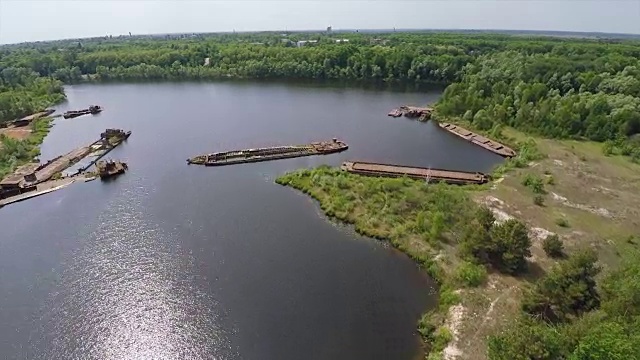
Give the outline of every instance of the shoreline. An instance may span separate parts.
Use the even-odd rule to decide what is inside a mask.
[[[419,188],[424,183],[416,180],[397,178],[372,178],[343,172],[332,168],[322,166],[313,170],[298,170],[278,177],[275,182],[280,185],[289,187],[311,198],[328,219],[353,228],[354,232],[370,239],[387,243],[390,247],[406,256],[417,265],[422,273],[432,279],[437,287],[437,301],[434,307],[426,309],[416,320],[416,335],[420,340],[421,345],[416,358],[421,358],[433,350],[437,352],[442,351],[441,345],[442,341],[433,338],[435,329],[443,322],[449,307],[449,300],[452,296],[452,286],[453,282],[448,271],[437,260],[441,252],[435,250],[431,245],[421,247],[416,245],[414,236],[411,240],[413,234],[409,234],[404,238],[398,238],[391,232],[386,233],[373,231],[363,226],[360,221],[366,214],[350,216],[354,212],[360,212],[357,208],[350,213],[336,212],[330,203],[331,199],[321,190],[314,189],[313,185],[301,182],[296,179],[304,178],[309,179],[313,177],[352,179],[357,182],[403,183],[412,188]],[[461,194],[467,190],[457,185],[454,189],[447,189],[447,184],[437,190],[446,193],[450,191]]]

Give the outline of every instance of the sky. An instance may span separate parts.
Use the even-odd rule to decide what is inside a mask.
[[[320,30],[332,25],[333,29],[389,29],[393,28],[418,29],[481,29],[546,30],[629,33],[640,34],[640,0],[416,0],[412,1],[400,0],[391,1],[317,0],[260,1],[242,0],[225,1],[219,0],[149,0],[145,1],[127,0],[83,0],[67,1],[45,0],[0,0],[0,44],[21,42],[111,35],[198,32],[285,30]]]

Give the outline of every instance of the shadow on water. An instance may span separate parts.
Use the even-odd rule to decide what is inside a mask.
[[[410,259],[378,241],[363,238],[318,216],[318,206],[304,195],[273,183],[276,176],[298,168],[338,164],[353,159],[469,170],[487,171],[502,159],[428,124],[385,116],[390,109],[400,105],[434,103],[440,93],[393,92],[384,90],[270,83],[228,82],[220,83],[113,84],[72,86],[67,89],[68,100],[59,110],[98,104],[106,109],[98,116],[85,116],[70,120],[58,119],[42,147],[43,160],[94,140],[106,127],[133,130],[129,141],[111,152],[108,157],[128,162],[129,171],[114,181],[81,183],[33,200],[2,209],[0,252],[0,357],[10,359],[126,358],[152,356],[159,359],[410,359],[416,354],[415,327],[419,314],[435,305],[434,285]],[[338,154],[216,168],[186,166],[185,159],[196,154],[237,148],[304,143],[338,137],[350,144],[350,150]]]

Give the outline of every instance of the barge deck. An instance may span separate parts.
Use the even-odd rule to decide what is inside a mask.
[[[462,185],[471,184],[483,184],[489,181],[488,175],[478,172],[453,171],[449,170],[415,167],[403,166],[388,164],[361,162],[344,162],[341,167],[342,170],[359,175],[383,177],[400,177],[407,176],[411,178],[416,179]]]
[[[448,131],[453,134],[473,143],[474,144],[484,148],[501,156],[510,158],[516,156],[516,152],[512,149],[502,144],[470,131],[456,125],[448,123],[439,123],[438,125],[443,129]]]
[[[322,155],[340,152],[349,149],[346,143],[334,138],[332,141],[316,142],[305,145],[301,145],[281,146],[219,152],[196,156],[187,160],[187,164],[193,164],[209,166],[218,166],[247,163],[275,160],[316,155]]]

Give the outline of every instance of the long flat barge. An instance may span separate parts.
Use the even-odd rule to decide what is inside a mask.
[[[340,152],[349,149],[346,143],[335,138],[331,141],[315,142],[305,145],[300,145],[280,146],[220,152],[196,156],[187,160],[187,164],[193,164],[209,166],[219,166],[246,163],[266,161],[298,157],[317,155],[322,155]]]
[[[450,123],[439,123],[438,125],[443,129],[448,131],[453,134],[495,153],[504,157],[513,157],[517,154],[514,150],[502,144],[470,131],[466,129]]]
[[[413,179],[426,180],[436,182],[442,182],[461,185],[472,184],[483,184],[489,181],[488,175],[478,172],[453,171],[451,170],[404,166],[388,164],[361,162],[344,162],[341,167],[342,170],[352,173],[360,175],[382,177],[401,177],[406,176]]]

